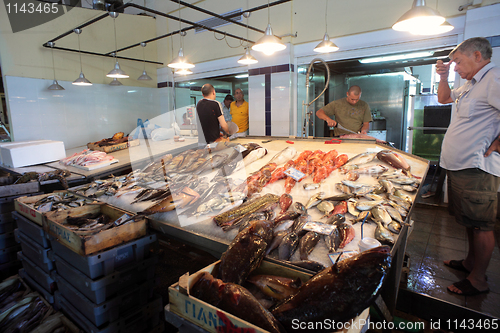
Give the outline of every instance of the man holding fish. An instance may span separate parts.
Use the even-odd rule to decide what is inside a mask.
[[[369,129],[369,124],[372,120],[371,113],[368,103],[360,100],[361,94],[361,87],[354,85],[349,88],[346,97],[334,101],[328,104],[316,112],[317,117],[327,122],[329,127],[335,127],[334,132],[335,136],[353,133],[360,133],[366,135]],[[335,116],[335,120],[331,119],[332,116]]]
[[[214,87],[210,84],[204,84],[201,89],[203,97],[203,99],[198,102],[196,109],[201,127],[203,133],[199,134],[199,138],[198,141],[200,145],[210,144],[220,138],[220,134],[219,125],[225,133],[229,133],[229,129],[223,114],[221,103],[215,100],[216,94]]]
[[[500,69],[491,62],[492,48],[486,38],[470,38],[463,42],[450,52],[450,62],[445,64],[439,59],[436,64],[436,71],[440,78],[438,89],[438,101],[444,104],[456,102],[456,108],[443,141],[440,163],[441,167],[447,170],[450,214],[455,216],[456,222],[466,227],[469,244],[469,251],[465,259],[444,261],[444,265],[468,273],[467,278],[448,287],[449,291],[460,295],[471,296],[489,292],[485,274],[489,264],[495,243],[494,233],[497,211],[497,192],[500,186]],[[455,62],[455,70],[466,83],[461,87],[451,90],[448,83],[449,69],[451,62]]]

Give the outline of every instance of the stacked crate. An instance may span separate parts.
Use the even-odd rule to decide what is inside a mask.
[[[17,240],[20,244],[22,251],[17,253],[17,257],[22,263],[23,268],[19,270],[19,274],[31,288],[39,292],[50,304],[54,304],[54,293],[58,288],[52,276],[55,268],[54,262],[48,257],[51,250],[51,244],[42,226],[37,221],[36,217],[29,214],[23,216],[18,212],[12,212],[12,217],[16,222],[18,227],[15,231],[15,235]],[[31,220],[25,216],[29,216],[33,219]]]

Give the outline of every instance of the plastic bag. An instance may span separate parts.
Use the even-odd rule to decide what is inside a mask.
[[[156,128],[158,129],[154,129],[151,133],[151,137],[153,141],[159,141],[171,139],[173,138],[175,134],[175,130],[172,128]]]

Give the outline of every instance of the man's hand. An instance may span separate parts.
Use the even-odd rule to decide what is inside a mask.
[[[337,124],[338,123],[334,120],[330,118],[327,120],[326,121],[329,127],[335,127]]]
[[[492,143],[489,148],[486,152],[484,156],[487,157],[493,153],[495,151],[498,153],[500,153],[500,138],[496,138]]]
[[[448,64],[444,64],[442,60],[438,60],[436,63],[436,73],[441,76],[439,77],[443,80],[445,80],[447,81],[449,74],[449,70],[451,63],[451,62],[446,63]]]

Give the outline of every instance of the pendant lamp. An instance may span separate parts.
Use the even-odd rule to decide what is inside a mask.
[[[244,65],[249,65],[253,64],[258,63],[258,60],[251,55],[248,47],[249,46],[245,47],[245,53],[237,62]],[[248,42],[248,19],[250,15],[250,12],[245,12],[242,14],[247,20],[247,31],[246,29],[247,35],[247,44]]]
[[[334,52],[338,50],[340,49],[337,45],[330,41],[330,38],[327,32],[328,31],[327,26],[328,18],[327,20],[328,6],[328,0],[326,0],[325,19],[325,31],[326,31],[322,41],[312,50],[319,53],[325,53]]]
[[[190,69],[186,68],[180,68],[182,69],[178,69],[174,72],[175,74],[184,75],[192,74],[193,73]]]
[[[418,31],[421,29],[430,29],[433,27],[437,27],[445,22],[445,18],[437,12],[431,8],[425,5],[425,0],[414,0],[411,9],[401,16],[398,20],[392,27],[394,30],[401,31]]]
[[[286,49],[286,45],[281,42],[280,39],[274,36],[272,30],[270,22],[270,15],[269,0],[268,1],[268,25],[263,36],[252,46],[252,50],[259,51],[257,52],[262,52],[267,55],[271,55],[278,51]]]
[[[78,38],[78,42],[79,52],[80,62],[81,72],[79,76],[72,84],[82,86],[89,86],[93,84],[88,80],[85,77],[83,73],[82,64],[81,52],[80,41],[80,35],[82,31],[82,29],[74,29],[73,31],[77,34]]]
[[[53,64],[54,78],[53,83],[46,89],[51,90],[66,90],[60,85],[59,85],[56,79],[55,72],[55,65],[53,53],[53,48],[55,45],[55,43],[53,42],[47,42],[48,46],[51,47],[52,59]]]
[[[121,86],[123,85],[120,81],[119,82],[117,78],[113,78],[113,80],[108,84],[111,86]]]
[[[196,66],[195,65],[189,62],[184,56],[182,48],[183,37],[184,31],[181,31],[181,21],[180,4],[180,0],[179,1],[179,27],[180,43],[180,47],[179,51],[178,56],[171,61],[167,66],[171,68],[178,69],[186,69],[193,68]]]
[[[147,73],[145,67],[145,56],[144,49],[146,45],[146,43],[142,42],[140,44],[142,47],[143,53],[144,65],[144,69],[142,75],[139,76],[137,80],[146,81],[151,81],[152,79]]]
[[[117,50],[117,46],[116,29],[116,25],[115,21],[119,14],[120,13],[114,12],[110,12],[109,14],[113,19],[114,30],[115,46],[114,59],[115,57],[115,64],[114,68],[105,76],[112,78],[129,78],[129,75],[128,75],[121,69],[117,59],[116,60]]]
[[[445,20],[442,24],[436,27],[432,26],[423,26],[418,28],[420,29],[417,29],[410,31],[411,34],[416,35],[436,35],[445,33],[450,31],[454,29],[454,26],[453,26],[446,21]],[[438,12],[438,0],[436,0],[436,12]]]

